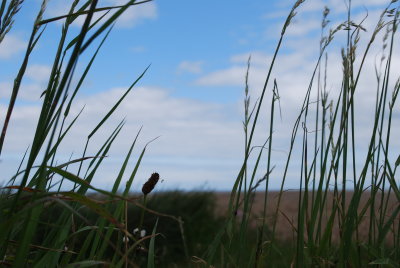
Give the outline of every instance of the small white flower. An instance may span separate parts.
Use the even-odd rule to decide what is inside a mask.
[[[146,235],[146,229],[145,231],[144,229],[140,231],[140,236],[143,237]]]
[[[126,236],[124,236],[122,240],[123,242],[124,243],[129,242],[129,238]]]

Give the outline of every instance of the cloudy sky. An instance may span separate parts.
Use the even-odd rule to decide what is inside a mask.
[[[262,0],[244,1],[198,1],[158,0],[132,7],[121,17],[100,52],[74,104],[72,115],[76,115],[85,106],[83,113],[62,146],[58,159],[59,163],[81,155],[88,134],[144,69],[151,64],[147,73],[90,144],[89,153],[95,151],[123,118],[127,122],[93,183],[105,189],[111,187],[127,152],[140,127],[144,126],[129,167],[131,172],[138,156],[146,143],[156,137],[161,136],[149,145],[135,182],[137,189],[156,170],[163,180],[160,189],[207,189],[230,190],[243,161],[244,138],[242,122],[246,66],[248,57],[252,56],[249,80],[252,105],[259,96],[283,25],[294,1]],[[330,8],[328,29],[333,28],[346,19],[346,0],[307,0],[299,9],[287,31],[271,77],[278,82],[282,117],[277,115],[274,129],[273,164],[277,167],[272,174],[271,187],[277,189],[280,185],[282,166],[289,148],[291,129],[299,112],[318,56],[322,14],[325,6]],[[15,171],[24,152],[31,142],[40,106],[40,95],[46,84],[62,27],[61,21],[48,25],[30,59],[1,157],[0,168],[0,182],[6,182]],[[40,2],[36,0],[24,3],[12,29],[0,45],[0,119],[3,123],[13,81],[20,65]],[[382,55],[382,36],[379,36],[367,60],[359,84],[356,121],[358,154],[361,162],[370,130],[376,88],[375,67]],[[353,0],[353,21],[359,23],[364,19],[363,25],[367,31],[361,35],[358,56],[363,52],[382,10],[391,1],[379,0]],[[327,88],[332,99],[337,96],[341,82],[341,65],[340,50],[344,45],[347,32],[341,31],[329,49]],[[272,89],[270,82],[253,145],[262,145],[268,137],[269,106]],[[69,0],[50,0],[44,18],[48,18],[67,13]],[[298,188],[300,159],[297,155],[292,161],[286,188]],[[94,51],[90,50],[82,57],[76,73],[82,72]],[[396,46],[393,58],[393,70],[399,70],[400,54]],[[123,4],[125,0],[99,0],[99,6]],[[265,158],[257,176],[261,177],[266,171]],[[78,20],[72,31],[78,30],[83,20]],[[394,120],[400,120],[398,104]],[[393,127],[394,135],[399,134],[399,127]],[[392,147],[399,149],[399,143],[393,142]],[[392,85],[399,73],[394,72]],[[311,98],[316,99],[316,89]]]

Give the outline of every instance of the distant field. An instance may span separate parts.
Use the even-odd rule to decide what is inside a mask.
[[[281,201],[280,208],[281,213],[278,219],[277,227],[276,231],[277,237],[283,241],[288,241],[294,239],[293,227],[297,226],[298,215],[299,193],[298,191],[284,191]],[[259,192],[255,196],[253,207],[253,217],[252,227],[256,227],[257,220],[261,220],[264,198],[264,193]],[[276,210],[276,205],[279,192],[269,192],[268,196],[267,215],[267,226],[271,226],[272,222],[272,218]],[[229,202],[230,193],[226,192],[215,193],[218,206],[216,208],[217,215],[222,215],[226,212]],[[360,224],[359,233],[359,238],[364,241],[369,238],[368,237],[370,210],[368,209]],[[399,204],[396,199],[396,197],[392,194],[389,199],[388,206],[387,217],[389,217],[393,211]],[[327,205],[325,208],[326,216],[332,214],[333,193],[329,193],[327,197]],[[332,239],[334,242],[338,240],[340,234],[338,222],[336,219],[333,231]],[[359,213],[363,209],[371,193],[369,192],[365,192],[362,197],[360,202]],[[376,193],[375,213],[379,215],[378,209],[380,206],[381,195]],[[353,193],[354,192],[347,192],[346,197],[347,207]],[[400,220],[397,216],[396,225],[391,227],[397,229]],[[393,243],[393,241],[388,240],[389,245]],[[324,224],[327,220],[327,217],[325,217]],[[241,215],[239,210],[237,215]]]

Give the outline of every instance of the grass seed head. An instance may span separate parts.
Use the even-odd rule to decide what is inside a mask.
[[[142,190],[143,194],[146,195],[152,191],[159,180],[159,174],[157,173],[153,173],[146,183],[143,185]]]

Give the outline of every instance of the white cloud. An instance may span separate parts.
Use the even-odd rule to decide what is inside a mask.
[[[144,125],[144,133],[149,133],[144,135],[151,138],[162,134],[162,138],[157,143],[162,145],[156,149],[158,153],[179,156],[183,153],[187,156],[202,156],[211,153],[211,155],[218,155],[228,149],[224,146],[232,139],[235,139],[233,134],[237,132],[232,126],[239,123],[234,118],[224,116],[224,111],[227,107],[220,105],[206,103],[188,99],[176,98],[169,95],[165,90],[158,88],[141,87],[134,90],[121,105],[116,115],[118,119],[127,116],[127,127],[133,132],[138,129],[140,125]],[[100,116],[106,113],[105,107],[111,108],[126,89],[124,88],[115,88],[108,91],[80,99],[74,107],[81,107],[86,104],[85,111],[80,122],[85,122],[78,128],[81,130],[85,128],[93,128],[99,119]],[[212,151],[203,147],[209,142],[213,142]],[[125,141],[126,145],[131,141]]]
[[[299,13],[308,12],[317,12],[318,15],[320,15],[324,9],[325,5],[326,6],[330,4],[325,1],[317,0],[315,1],[305,1],[300,7],[298,11]],[[344,2],[342,1],[339,3],[337,0],[335,3],[331,3],[333,4],[333,8],[337,7],[339,5],[344,5]]]
[[[223,112],[224,106],[196,101],[188,99],[175,98],[169,95],[165,90],[158,88],[137,88],[121,105],[117,117],[128,116],[127,121],[134,123],[126,128],[138,129],[139,125],[144,125],[144,133],[148,133],[147,137],[162,135],[162,137],[157,143],[162,145],[156,149],[161,154],[165,154],[179,156],[183,153],[187,156],[219,155],[226,150],[231,151],[225,147],[229,140],[234,139],[237,131],[232,126],[240,123],[233,119],[225,116]],[[121,96],[125,89],[121,88],[117,88],[109,91],[86,98],[79,101],[76,106],[79,107],[86,103],[86,113],[88,117],[92,116],[87,122],[92,122],[92,128],[96,122],[94,119],[105,113],[104,107],[112,107],[116,100]],[[210,142],[213,144],[210,148],[206,149],[204,146]]]
[[[16,36],[9,34],[8,33],[0,44],[0,59],[8,59],[21,52],[25,50],[27,45],[27,43]]]
[[[236,63],[243,64],[247,63],[250,55],[251,57],[251,65],[260,65],[264,66],[271,58],[270,56],[265,53],[261,51],[252,51],[252,52],[240,54],[238,54],[231,56],[230,61],[233,63],[238,64]]]
[[[321,15],[323,10],[324,6],[326,6],[330,8],[332,12],[336,13],[340,13],[347,12],[347,5],[348,1],[326,0],[314,0],[312,1],[306,1],[302,3],[298,9],[298,12],[301,13],[305,12],[309,13],[321,11]],[[352,8],[368,7],[369,8],[379,8],[386,7],[389,1],[385,0],[352,0],[351,3]],[[293,6],[294,1],[288,0],[283,0],[281,1],[276,1],[275,5],[279,10],[283,9],[287,10]],[[268,13],[264,16],[273,15]]]
[[[244,77],[246,70],[244,66],[232,66],[230,68],[213,72],[206,75],[200,78],[195,81],[195,84],[203,86],[235,86],[239,85],[244,84]]]
[[[38,101],[47,84],[51,71],[51,67],[47,65],[36,64],[32,64],[27,67],[25,74],[25,78],[29,80],[23,79],[19,90],[17,99],[27,101]],[[13,83],[6,81],[0,82],[0,98],[4,98],[9,99],[13,88]]]
[[[215,71],[205,75],[196,80],[196,84],[206,86],[244,86],[245,80],[246,66],[249,55],[251,55],[249,78],[250,86],[254,88],[260,88],[263,86],[268,69],[272,59],[272,56],[259,51],[252,52],[234,55],[230,59],[234,64],[228,68]],[[278,55],[274,69],[275,70],[274,75],[279,80],[285,80],[281,76],[288,75],[293,79],[288,79],[292,82],[294,77],[312,71],[312,65],[311,67],[312,60],[309,59],[308,53],[302,53],[298,51],[299,53],[294,52],[289,54]]]
[[[1,82],[0,85],[0,98],[9,98],[11,95],[11,90],[10,90],[12,86],[12,84],[7,82]]]
[[[112,184],[122,160],[133,140],[139,128],[143,125],[143,130],[138,142],[136,153],[142,149],[147,141],[161,135],[159,139],[149,146],[139,172],[139,176],[141,180],[148,177],[151,172],[158,171],[165,180],[165,187],[171,187],[179,186],[186,189],[203,186],[206,181],[215,186],[225,188],[230,186],[239,167],[242,147],[242,130],[240,121],[234,107],[174,97],[162,88],[140,87],[133,90],[110,119],[94,137],[89,147],[88,155],[93,154],[99,147],[121,119],[126,117],[126,123],[110,152],[103,170],[99,174],[94,183],[103,186]],[[115,88],[104,92],[88,96],[78,98],[71,112],[71,117],[76,115],[81,107],[86,106],[82,114],[63,143],[60,151],[59,162],[66,161],[72,151],[76,157],[81,153],[88,134],[115,103],[127,88]],[[37,117],[39,113],[39,106],[15,106],[13,118],[6,140],[6,146],[2,155],[4,161],[0,165],[11,162],[10,158],[24,151],[31,141]],[[5,106],[0,106],[1,114],[5,110]],[[11,175],[14,170],[10,170],[6,173]],[[7,169],[14,167],[7,164]]]
[[[187,72],[189,73],[198,74],[202,72],[202,68],[203,62],[201,61],[182,61],[178,66],[177,71],[179,74]]]
[[[330,12],[328,16],[328,20],[333,21],[327,26],[329,28],[338,24],[346,20],[347,16],[347,1],[327,0],[315,0],[311,1],[304,1],[296,11],[296,15],[287,29],[285,38],[301,37],[313,31],[317,31],[321,28],[322,14],[325,7],[329,8]],[[355,0],[351,2],[352,12],[352,21],[359,22],[368,14],[367,20],[362,24],[368,26],[371,22],[375,23],[377,15],[379,15],[389,2],[385,0]],[[272,12],[274,13],[266,13],[263,17],[267,19],[282,18],[278,21],[268,25],[263,36],[269,40],[275,40],[279,38],[285,18],[289,15],[290,8],[293,4],[293,1],[280,1],[274,5],[278,8]]]
[[[280,52],[276,60],[266,92],[259,123],[258,129],[268,129],[268,119],[270,108],[271,93],[274,79],[276,79],[279,89],[283,120],[281,122],[277,114],[274,129],[274,149],[287,151],[293,125],[298,115],[317,60],[319,48],[318,38],[298,35],[291,38],[285,39]],[[372,120],[374,113],[375,101],[377,85],[374,68],[376,60],[380,58],[382,34],[377,38],[366,60],[355,94],[355,115],[356,145],[358,164],[365,156],[365,152],[372,130]],[[207,73],[196,81],[200,85],[212,87],[221,86],[230,86],[243,87],[248,55],[252,55],[249,77],[251,99],[255,100],[260,96],[271,60],[273,55],[257,51],[252,51],[246,53],[233,55],[230,59],[231,64],[224,68]],[[341,87],[342,75],[342,62],[340,50],[346,34],[343,30],[337,37],[329,50],[327,85],[329,93],[329,100],[336,100]],[[396,71],[400,66],[400,54],[396,48],[392,58],[392,73],[389,93],[393,90],[394,81],[399,77]],[[366,33],[362,33],[362,37],[358,45],[355,69],[359,68],[361,56],[367,44],[371,29]],[[310,132],[314,129],[315,104],[310,106],[309,117],[307,126]],[[285,157],[274,152],[274,161],[277,165],[275,172],[276,176],[280,175],[281,168],[279,164]],[[314,80],[311,96],[311,102],[315,101],[317,97],[316,89],[317,81],[317,75]],[[392,152],[396,152],[400,146],[400,142],[392,140]],[[297,148],[292,166],[298,165],[298,158],[301,148]],[[400,133],[399,123],[392,122],[392,126],[397,129],[391,133]],[[371,12],[370,16],[377,19],[377,12]],[[374,23],[368,22],[368,26],[374,27]],[[289,172],[294,172],[292,167]],[[311,133],[309,139],[311,144]]]
[[[121,15],[122,16],[118,19],[117,26],[122,27],[130,28],[136,25],[145,20],[152,19],[156,19],[158,15],[157,7],[155,3],[153,2],[148,2],[148,3],[137,5],[131,7]],[[126,3],[126,1],[122,0],[109,0],[109,3],[110,1],[112,5],[122,5]]]
[[[48,81],[51,71],[51,67],[47,65],[36,64],[32,64],[27,67],[25,75],[34,81],[39,82],[44,82]]]
[[[356,8],[365,7],[368,9],[373,9],[377,8],[381,9],[385,7],[389,4],[389,1],[383,0],[355,0],[351,2],[351,4],[352,8]],[[333,0],[329,0],[328,4],[325,4],[330,8],[332,8],[333,12],[338,13],[348,12],[347,11],[347,3],[343,2],[339,5],[338,6],[337,1]]]
[[[130,7],[118,18],[116,26],[123,28],[130,28],[135,26],[145,20],[154,19],[158,17],[157,5],[153,2],[149,2],[144,4],[136,5]],[[46,11],[49,17],[54,17],[67,14],[70,8],[70,3],[66,1],[62,0],[57,0],[55,1],[50,1],[50,2]],[[98,7],[113,6],[117,6],[126,4],[126,1],[122,0],[108,0],[100,2],[103,5],[98,5]],[[85,16],[80,16],[74,21],[73,25],[80,27],[83,23],[85,19]],[[96,12],[93,18],[93,21],[101,17],[106,12]],[[109,18],[113,12],[112,10],[104,19]],[[61,22],[62,20],[58,21]]]
[[[288,29],[287,28],[286,36],[292,37],[295,36],[304,36],[316,30],[319,30],[321,26],[320,27],[321,23],[320,20],[309,19],[307,20],[293,19],[292,23]]]
[[[35,83],[23,83],[20,88],[18,94],[17,99],[19,100],[32,101],[38,101],[40,98],[41,93],[43,92],[45,88],[41,84]],[[1,82],[0,85],[0,98],[3,98],[10,99],[13,86],[14,85],[10,82]]]

